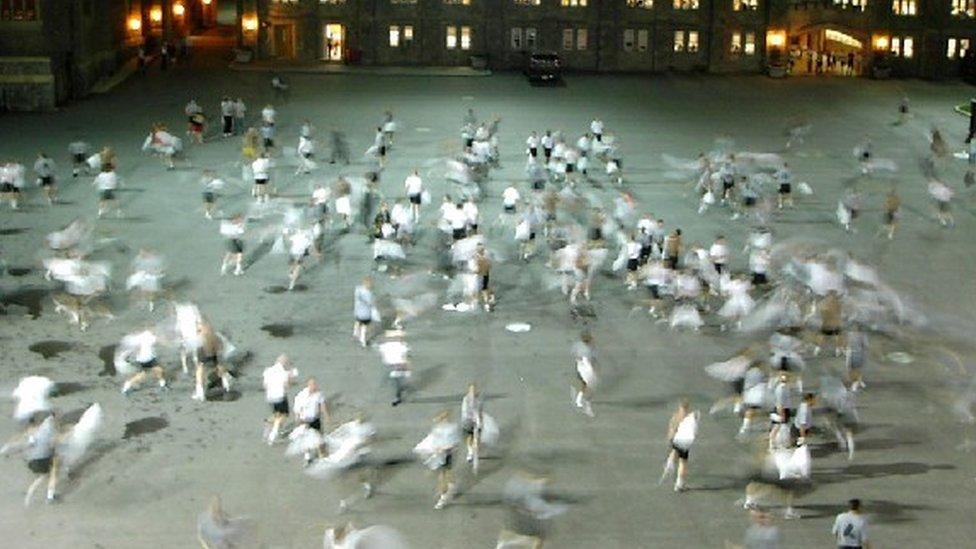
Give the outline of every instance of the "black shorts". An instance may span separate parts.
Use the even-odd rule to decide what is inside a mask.
[[[51,176],[44,176],[39,178],[40,184],[43,187],[45,187],[53,185],[54,181],[53,177]]]
[[[627,270],[631,272],[637,271],[639,264],[639,258],[628,258],[627,263]]]
[[[50,457],[29,460],[27,463],[29,469],[36,474],[41,475],[47,474],[51,471],[53,464],[53,456],[48,456]]]
[[[678,262],[678,256],[667,256],[664,261],[665,266],[669,269],[676,269]]]
[[[841,331],[839,328],[827,328],[825,329],[821,329],[821,333],[825,336],[836,336],[840,335]]]
[[[386,154],[387,150],[386,146],[380,146],[378,149],[378,153],[380,157],[384,157]]]
[[[734,186],[734,181],[730,180],[723,180],[722,185],[723,183],[723,190],[726,191],[731,190]]]
[[[572,173],[575,171],[575,166],[572,164],[566,164],[566,172],[567,174]]]
[[[938,206],[938,210],[941,212],[948,212],[950,209],[950,203],[947,201],[937,201]]]
[[[115,199],[115,194],[113,189],[100,190],[100,199],[103,201],[109,201]]]
[[[202,366],[211,366],[216,367],[218,364],[218,358],[215,354],[210,356],[202,357],[198,360]]]
[[[648,286],[649,290],[651,294],[654,299],[660,299],[660,286],[657,284],[653,284]]]
[[[308,427],[317,431],[321,433],[322,431],[321,422],[321,418],[317,418],[309,422],[305,423]]]
[[[791,188],[791,184],[789,183],[781,183],[778,190],[779,194],[790,194],[792,189]]]
[[[453,460],[453,451],[447,451],[442,464],[437,468],[438,470],[443,469],[451,469]]]
[[[589,235],[589,239],[593,241],[601,240],[603,239],[602,228],[590,228]]]
[[[143,370],[149,370],[157,366],[158,364],[157,360],[154,358],[150,360],[145,362],[137,362]]]
[[[0,184],[0,193],[12,193],[16,192],[17,188],[12,184],[7,182]]]
[[[460,228],[461,229],[455,228],[452,233],[453,237],[454,240],[458,240],[462,239],[466,237],[466,229]]]
[[[476,426],[475,422],[471,421],[462,421],[461,428],[464,434],[470,436],[475,434]]]
[[[268,183],[268,179],[255,179],[254,181],[254,185],[261,186],[265,185]]]
[[[552,152],[552,148],[544,148],[544,155],[547,160],[551,157]]]
[[[83,153],[73,154],[73,160],[75,164],[85,164],[87,163],[87,159],[86,154]]]
[[[470,148],[473,144],[473,138],[465,138],[464,141],[464,147],[466,148]]]
[[[754,272],[752,275],[752,285],[765,285],[768,281],[767,275],[764,273],[758,273]]]
[[[895,223],[895,214],[892,212],[885,212],[884,217],[884,223],[887,225],[891,225]]]
[[[314,154],[310,152],[305,152],[307,153],[302,153],[302,157],[308,160],[313,158],[314,156]]]
[[[723,263],[715,263],[713,264],[715,269],[718,274],[722,274],[725,270],[725,264]]]
[[[529,155],[534,158],[537,157],[538,150],[536,147],[532,147],[530,148],[529,149]]]
[[[756,203],[756,198],[751,196],[748,196],[743,198],[743,202],[744,206],[749,207],[753,207]]]
[[[545,181],[541,180],[536,180],[532,182],[532,184],[533,190],[540,191],[544,190],[545,186]]]
[[[422,195],[420,194],[412,194],[408,196],[409,201],[411,204],[418,205],[422,204]]]
[[[505,205],[504,208],[504,212],[507,213],[515,213],[516,209],[516,205]]]
[[[690,452],[690,449],[684,449],[680,448],[673,443],[672,442],[671,447],[676,453],[679,459],[688,460]]]
[[[357,318],[355,322],[366,325],[370,324],[372,322],[372,318],[367,318],[363,319],[361,318]]]
[[[203,201],[208,204],[213,204],[215,201],[215,196],[213,192],[209,191],[205,191],[202,196],[203,196]]]
[[[488,289],[489,285],[490,278],[489,274],[486,274],[481,276],[481,285],[480,287],[483,291]]]
[[[243,243],[240,239],[234,238],[227,241],[227,250],[231,253],[238,254],[243,253],[244,249]]]
[[[274,146],[274,142],[273,138],[264,138],[263,140],[263,144],[265,148],[273,148]]]
[[[278,414],[285,415],[289,415],[289,407],[287,398],[285,398],[280,401],[272,403],[270,403],[273,412]]]

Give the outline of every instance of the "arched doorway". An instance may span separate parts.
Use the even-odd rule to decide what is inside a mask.
[[[810,25],[792,32],[790,36],[790,51],[793,75],[839,76],[860,76],[866,69],[866,59],[869,45],[868,37],[857,31],[832,25]]]

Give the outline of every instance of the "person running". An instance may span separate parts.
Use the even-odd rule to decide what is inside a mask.
[[[53,205],[56,199],[56,185],[54,173],[56,169],[56,164],[46,153],[40,152],[37,159],[34,164],[33,169],[37,177],[37,182],[41,189],[43,194],[49,205]]]
[[[688,461],[691,447],[697,434],[699,411],[691,411],[688,399],[682,399],[669,421],[668,432],[669,452],[659,484],[663,482],[676,469],[676,477],[674,487],[675,492],[685,491],[688,471]]]
[[[322,423],[323,419],[330,423],[332,419],[327,400],[319,388],[317,381],[313,376],[306,381],[306,386],[295,395],[294,402],[294,409],[295,421],[320,435],[324,434]],[[304,455],[305,463],[308,464],[312,462],[313,458],[311,451],[306,451]],[[319,447],[317,457],[324,457],[323,448]]]
[[[235,266],[234,275],[239,276],[243,274],[244,245],[243,238],[246,228],[244,215],[239,214],[228,220],[221,221],[220,232],[227,240],[227,250],[223,259],[220,271],[222,275],[226,274],[228,268],[232,262]]]
[[[251,167],[253,175],[253,194],[258,202],[268,202],[270,198],[270,192],[268,188],[270,177],[270,172],[274,166],[274,162],[269,156],[267,151],[261,153],[257,159],[252,162]]]
[[[127,395],[144,382],[151,372],[157,380],[159,387],[165,389],[167,385],[163,369],[158,361],[156,348],[158,343],[158,337],[149,329],[126,336],[120,344],[116,352],[116,361],[128,362],[130,358],[141,369],[124,382],[121,391],[123,395]]]
[[[231,137],[234,133],[234,126],[236,107],[237,103],[228,96],[224,96],[220,103],[220,107],[222,118],[222,131],[223,137]]]
[[[92,183],[98,191],[99,195],[98,208],[97,216],[100,218],[114,208],[118,216],[122,216],[122,212],[118,205],[115,193],[119,186],[119,179],[112,165],[110,164],[103,164],[101,168],[102,170],[94,179]]]
[[[373,285],[373,281],[371,277],[365,277],[360,284],[354,289],[354,325],[353,336],[359,343],[362,347],[366,347],[369,337],[369,327],[373,319],[375,306],[374,296],[372,291]]]
[[[288,387],[298,374],[298,369],[290,368],[291,362],[287,355],[281,354],[273,365],[264,370],[262,379],[266,400],[272,408],[272,416],[266,421],[270,424],[265,433],[265,438],[269,446],[275,443],[282,426],[289,416],[289,406],[287,394]]]
[[[453,454],[460,440],[458,425],[450,420],[450,412],[444,411],[435,416],[433,427],[427,436],[414,448],[414,452],[422,456],[427,467],[437,473],[437,501],[434,507],[435,510],[443,509],[454,495],[455,487],[452,470]]]
[[[68,149],[70,155],[72,159],[72,176],[76,179],[81,172],[87,175],[90,171],[90,167],[87,161],[90,151],[90,145],[83,141],[75,141],[69,144]]]
[[[479,462],[480,441],[483,422],[483,401],[475,383],[470,383],[461,404],[461,428],[464,434],[467,452],[466,458],[467,462],[472,464],[472,470],[477,473]]]
[[[867,519],[863,515],[861,511],[861,501],[855,498],[848,501],[849,507],[848,511],[838,514],[835,518],[831,531],[834,536],[838,549],[870,549],[871,545],[869,540]]]
[[[388,375],[393,387],[394,397],[390,405],[395,407],[401,404],[411,375],[409,356],[410,349],[404,339],[406,334],[401,330],[390,330],[385,333],[385,340],[377,346],[382,361],[389,371]]]
[[[228,369],[221,361],[221,356],[224,352],[223,343],[210,324],[201,319],[198,323],[198,329],[197,340],[200,346],[196,349],[195,390],[191,398],[203,402],[205,398],[206,376],[212,371],[218,376],[225,394],[230,392],[233,378]]]

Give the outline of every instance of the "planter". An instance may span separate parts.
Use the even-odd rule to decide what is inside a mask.
[[[478,71],[486,70],[488,65],[488,61],[487,56],[481,55],[474,55],[470,57],[471,68]]]
[[[786,66],[782,65],[770,65],[767,69],[768,75],[772,78],[785,78],[787,74],[787,70]]]
[[[253,61],[254,55],[253,51],[249,48],[238,48],[234,50],[234,58],[236,63],[249,63]]]

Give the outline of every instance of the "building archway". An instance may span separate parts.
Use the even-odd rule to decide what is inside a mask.
[[[868,54],[870,46],[869,36],[865,33],[839,25],[822,23],[800,27],[790,33],[790,52],[792,67],[792,74],[800,75],[851,76],[859,76],[865,73]]]

